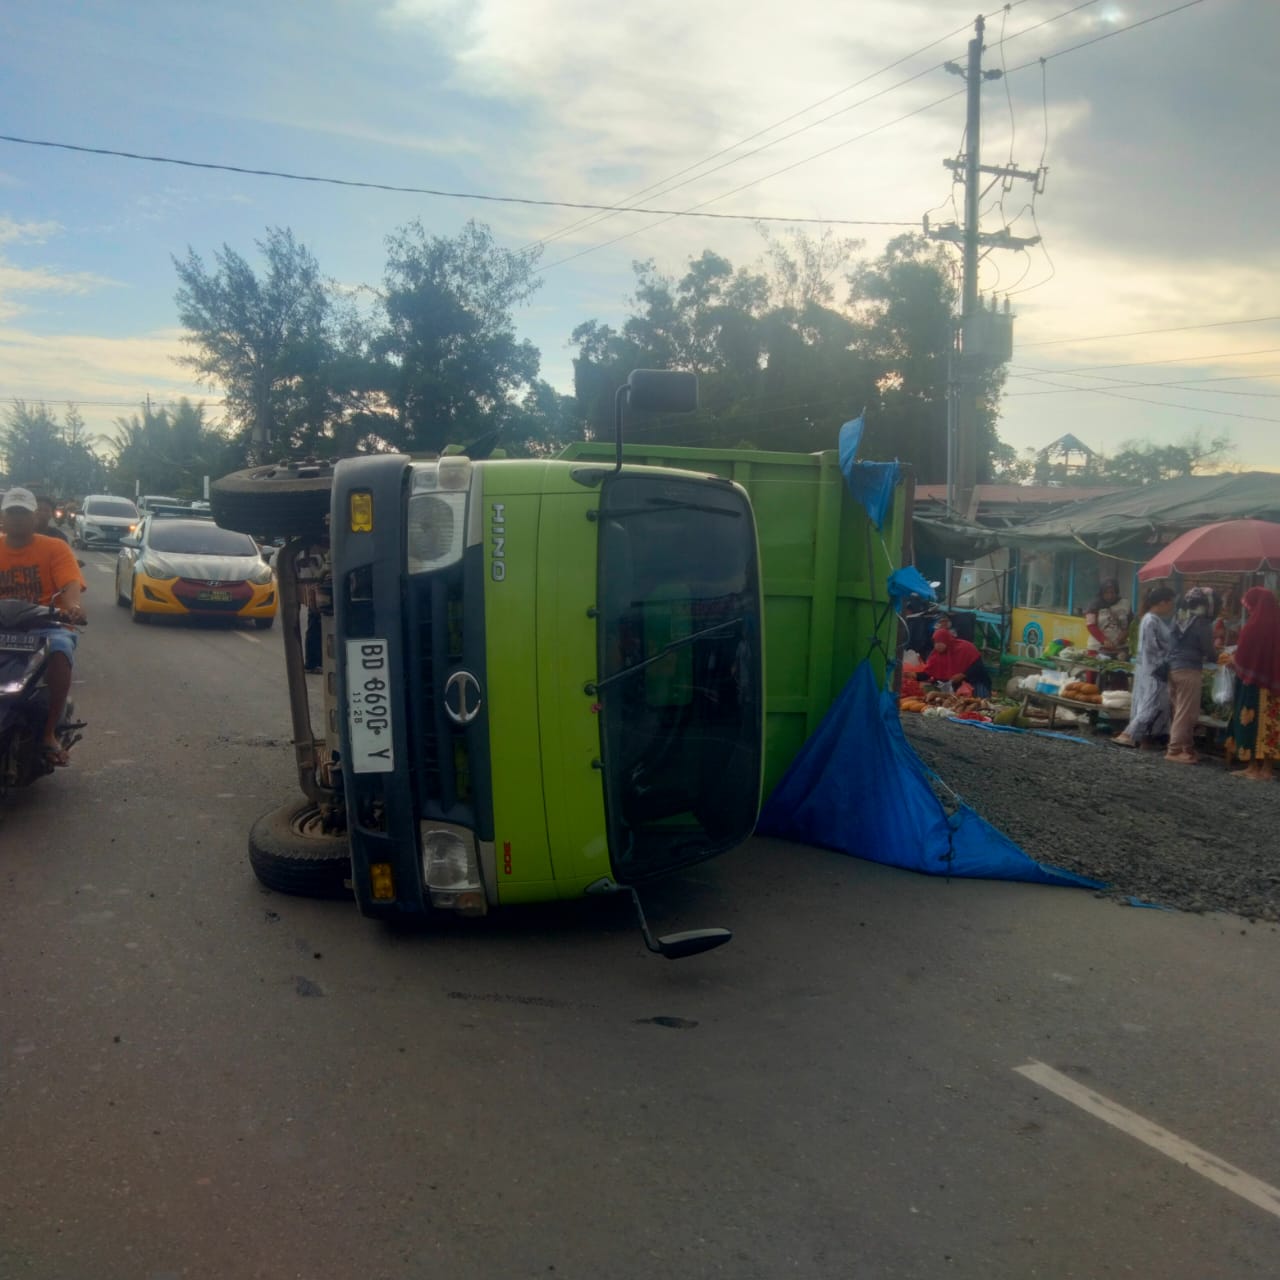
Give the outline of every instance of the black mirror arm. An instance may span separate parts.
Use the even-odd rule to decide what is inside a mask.
[[[624,405],[629,399],[630,388],[628,384],[620,385],[615,394],[615,443],[616,457],[615,474],[621,471],[623,464],[623,429]]]

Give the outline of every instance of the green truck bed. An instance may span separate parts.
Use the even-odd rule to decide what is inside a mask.
[[[626,463],[665,466],[732,478],[748,492],[755,513],[762,565],[765,618],[766,724],[764,795],[769,794],[862,659],[870,656],[881,680],[887,656],[897,651],[897,616],[888,608],[887,579],[906,559],[912,488],[910,473],[904,468],[884,530],[879,532],[849,492],[834,450],[811,454],[628,445],[623,449]],[[570,446],[561,457],[611,463],[615,446],[591,441]]]

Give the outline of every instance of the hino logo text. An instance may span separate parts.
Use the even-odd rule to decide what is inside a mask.
[[[505,554],[505,504],[496,502],[491,504],[491,575],[494,581],[503,581],[506,575]]]

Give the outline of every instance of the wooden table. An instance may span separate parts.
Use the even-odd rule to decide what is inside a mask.
[[[1023,696],[1020,711],[1021,715],[1025,716],[1030,705],[1034,704],[1049,707],[1048,730],[1054,730],[1058,708],[1065,708],[1086,716],[1091,727],[1096,729],[1099,716],[1105,716],[1108,721],[1118,724],[1127,723],[1129,718],[1127,713],[1117,708],[1106,707],[1101,704],[1089,703],[1032,690],[1025,690]]]

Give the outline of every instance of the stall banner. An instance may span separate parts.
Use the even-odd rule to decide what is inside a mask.
[[[1011,617],[1009,651],[1012,656],[1035,659],[1043,656],[1046,646],[1058,639],[1073,647],[1088,648],[1091,640],[1083,619],[1075,616],[1025,608],[1014,608]]]

